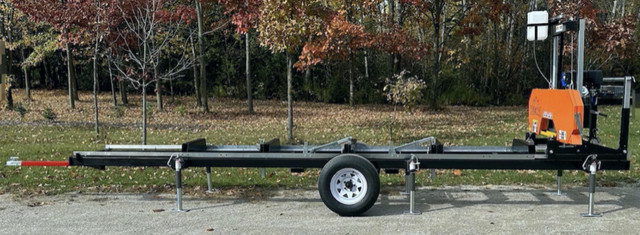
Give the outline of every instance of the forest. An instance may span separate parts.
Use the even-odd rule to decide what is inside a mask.
[[[364,104],[397,103],[410,108],[416,104],[433,110],[448,105],[524,105],[532,88],[549,86],[541,74],[549,74],[550,40],[533,43],[526,40],[527,11],[548,10],[550,17],[562,15],[565,20],[584,18],[587,24],[585,70],[602,70],[605,76],[639,75],[640,71],[638,20],[640,16],[640,0],[579,0],[567,1],[537,0],[302,0],[4,0],[0,3],[0,35],[6,46],[4,69],[13,88],[24,89],[24,94],[29,100],[31,89],[63,90],[68,93],[69,108],[74,110],[78,91],[93,91],[96,106],[96,92],[110,92],[113,106],[128,105],[127,94],[142,93],[145,106],[147,94],[155,96],[154,108],[161,112],[168,96],[193,96],[196,105],[203,112],[216,112],[207,104],[212,99],[229,98],[246,100],[247,113],[253,113],[254,99],[288,101],[288,125],[292,122],[291,102],[305,101],[359,105]],[[564,38],[563,71],[574,70],[575,32]]]

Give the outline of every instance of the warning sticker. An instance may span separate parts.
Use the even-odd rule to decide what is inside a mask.
[[[566,140],[567,136],[566,135],[566,131],[560,130],[558,132],[558,139],[562,140]]]
[[[536,133],[537,129],[537,121],[536,119],[532,119],[531,130],[532,133]]]

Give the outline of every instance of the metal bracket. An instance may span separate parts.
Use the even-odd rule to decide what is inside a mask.
[[[309,152],[313,153],[317,151],[318,150],[331,146],[336,145],[340,145],[352,142],[352,137],[348,137],[338,140],[325,144],[313,147],[309,149]]]
[[[431,150],[431,146],[436,144],[436,140],[435,137],[428,137],[408,143],[405,144],[397,147],[393,147],[390,143],[390,149],[395,153],[401,152],[402,149],[413,146],[417,146],[425,143],[429,143],[428,149],[429,151]]]

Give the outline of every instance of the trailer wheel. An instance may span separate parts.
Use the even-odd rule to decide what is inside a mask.
[[[371,208],[377,199],[379,194],[380,186],[377,170],[374,165],[362,156],[351,154],[344,154],[331,159],[323,168],[319,176],[318,187],[320,195],[325,205],[334,212],[342,216],[354,216],[359,215]]]

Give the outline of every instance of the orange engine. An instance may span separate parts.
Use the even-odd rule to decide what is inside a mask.
[[[576,145],[582,145],[582,140],[579,128],[583,122],[583,104],[578,92],[571,89],[533,89],[529,100],[528,111],[528,123],[529,131],[538,135],[552,138],[562,143]]]

